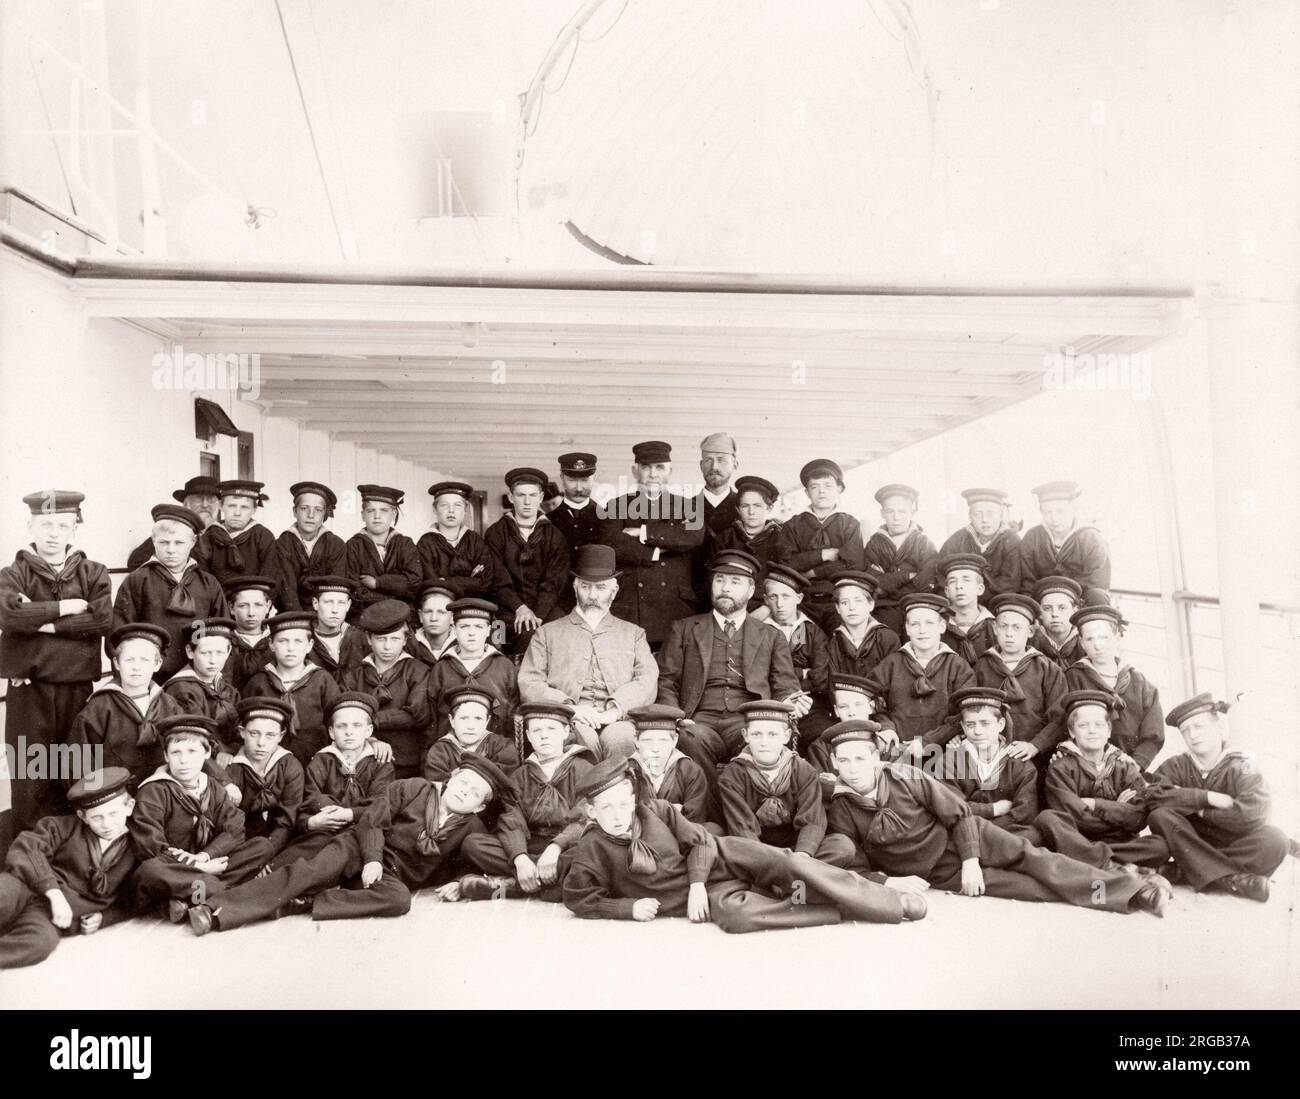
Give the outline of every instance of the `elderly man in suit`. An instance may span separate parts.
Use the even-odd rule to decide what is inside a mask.
[[[712,787],[716,780],[718,764],[728,762],[742,747],[744,722],[740,708],[744,703],[760,699],[775,699],[792,703],[796,720],[811,709],[812,697],[801,689],[783,632],[748,615],[746,609],[761,574],[759,560],[741,550],[720,551],[710,565],[711,612],[676,621],[659,655],[658,703],[675,706],[684,711],[690,723],[684,724],[679,735],[679,748],[701,766]]]
[[[625,571],[625,581],[619,589],[613,610],[643,628],[652,646],[661,644],[674,620],[696,613],[697,603],[692,581],[692,556],[702,544],[707,530],[699,499],[670,492],[671,448],[667,442],[652,440],[634,445],[632,472],[638,486],[637,492],[615,498],[604,505],[605,522],[600,541],[614,548],[618,565]]]
[[[628,711],[654,702],[658,670],[643,628],[609,613],[619,587],[613,548],[593,543],[577,550],[572,575],[576,606],[567,616],[541,625],[534,634],[518,670],[518,687],[522,702],[563,702],[575,707],[574,728],[589,749],[604,757],[628,757],[635,751],[635,727],[626,717]]]

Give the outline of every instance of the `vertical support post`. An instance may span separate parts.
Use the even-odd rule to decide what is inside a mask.
[[[1257,457],[1257,412],[1270,400],[1263,351],[1269,341],[1249,338],[1251,305],[1221,294],[1197,299],[1203,330],[1211,406],[1210,415],[1216,540],[1224,670],[1227,698],[1237,706],[1234,725],[1241,733],[1252,729],[1258,661],[1255,655],[1261,628],[1259,607],[1261,603],[1258,504],[1261,494],[1261,467]]]
[[[1168,688],[1177,690],[1177,697],[1166,701],[1171,706],[1195,693],[1197,685],[1189,634],[1190,626],[1186,606],[1175,597],[1187,588],[1181,540],[1182,535],[1177,496],[1161,394],[1161,382],[1171,376],[1171,369],[1153,371],[1152,393],[1148,400],[1136,402],[1140,424],[1147,476],[1151,490],[1166,651],[1169,668]],[[1170,340],[1152,350],[1155,356],[1171,355]]]

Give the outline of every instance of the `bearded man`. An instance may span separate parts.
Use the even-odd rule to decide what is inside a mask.
[[[793,719],[801,718],[811,709],[812,697],[801,689],[787,641],[780,630],[747,614],[746,610],[762,571],[759,561],[740,549],[719,552],[710,565],[711,612],[675,621],[658,657],[660,672],[657,702],[684,710],[688,720],[679,727],[679,749],[702,767],[712,788],[716,788],[717,767],[733,758],[743,745],[744,716],[741,709],[748,701],[776,699],[794,705]]]
[[[658,671],[644,628],[613,616],[609,611],[619,589],[614,549],[600,544],[589,544],[578,549],[571,577],[576,606],[567,616],[541,625],[534,633],[517,672],[521,702],[562,702],[575,707],[574,729],[589,749],[603,758],[627,758],[635,749],[635,727],[626,717],[628,711],[654,702]]]

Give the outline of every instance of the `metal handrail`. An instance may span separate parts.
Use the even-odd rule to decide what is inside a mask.
[[[1219,597],[1185,591],[1174,591],[1169,597],[1177,602],[1198,605],[1217,607],[1220,602]],[[1161,593],[1134,589],[1111,588],[1110,593],[1116,596],[1159,600],[1165,597]],[[1277,603],[1260,601],[1259,606],[1260,610],[1282,614],[1300,614],[1300,605],[1296,604]]]

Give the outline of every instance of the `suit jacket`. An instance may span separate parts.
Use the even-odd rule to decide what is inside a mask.
[[[703,696],[711,658],[716,622],[712,612],[676,621],[658,656],[660,670],[657,702],[677,706],[690,716],[698,709]],[[789,647],[782,633],[774,627],[747,616],[741,628],[741,661],[746,689],[759,698],[783,700],[801,690],[793,665]]]
[[[598,663],[610,695],[624,713],[633,708],[650,704],[655,700],[658,669],[644,630],[635,624],[606,614],[593,631],[575,609],[565,618],[544,624],[535,633],[519,667],[518,686],[521,700],[525,702],[546,701],[576,703],[587,680],[593,654]]]

